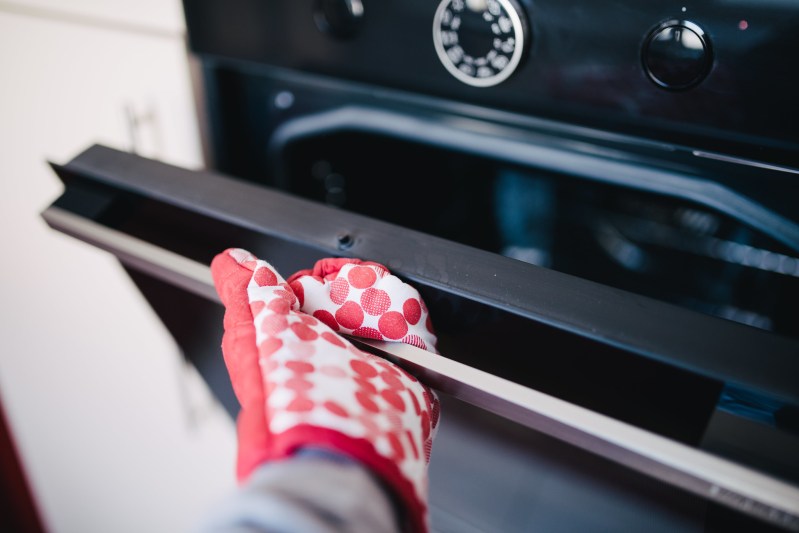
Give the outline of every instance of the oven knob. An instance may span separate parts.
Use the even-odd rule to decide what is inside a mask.
[[[647,36],[642,52],[642,57],[644,68],[650,79],[660,87],[673,90],[684,90],[695,86],[705,78],[712,66],[713,58],[710,42],[704,31],[693,22],[672,20],[660,24]]]
[[[351,37],[356,33],[360,26],[363,18],[364,8],[361,0],[315,0],[313,12],[316,24],[319,29],[336,37],[344,39]]]
[[[524,11],[515,0],[441,0],[434,17],[433,38],[435,49],[442,63],[455,78],[473,87],[487,87],[496,85],[508,78],[518,68],[529,45],[528,27]]]

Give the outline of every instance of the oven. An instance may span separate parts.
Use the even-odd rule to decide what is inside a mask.
[[[220,353],[222,314],[207,268],[213,255],[230,246],[244,247],[288,274],[330,255],[378,261],[421,290],[440,338],[440,357],[409,346],[361,340],[360,345],[403,366],[442,394],[443,420],[431,463],[431,519],[435,531],[621,530],[696,531],[799,529],[799,212],[799,107],[795,102],[796,71],[791,60],[799,50],[799,4],[750,0],[561,2],[550,0],[228,0],[184,0],[184,4],[208,169],[189,170],[97,145],[52,168],[64,182],[64,193],[42,215],[51,227],[115,254],[231,417],[238,411]]]

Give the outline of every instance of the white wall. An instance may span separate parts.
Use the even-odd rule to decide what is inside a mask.
[[[233,488],[234,425],[211,398],[202,380],[184,364],[172,339],[112,256],[49,229],[38,215],[63,189],[45,161],[64,162],[95,141],[127,150],[131,144],[124,108],[149,116],[139,131],[141,152],[186,167],[202,166],[184,48],[180,0],[32,1],[0,2],[0,296],[0,394],[42,515],[50,532],[188,531],[208,507]],[[193,424],[192,413],[201,417]]]

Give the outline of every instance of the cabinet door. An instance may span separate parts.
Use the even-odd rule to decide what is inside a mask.
[[[3,343],[0,358],[0,389],[10,428],[47,531],[187,531],[205,509],[234,487],[235,428],[191,365],[186,364],[172,338],[116,260],[49,230],[38,214],[60,191],[60,183],[45,162],[48,157],[63,161],[88,143],[99,141],[124,149],[132,149],[131,130],[137,131],[139,152],[190,167],[201,163],[183,39],[124,29],[112,24],[88,24],[82,19],[50,17],[38,11],[14,11],[14,6],[34,4],[26,1],[0,4],[0,68],[3,73],[0,133],[0,211],[2,251]],[[67,11],[79,2],[50,2]],[[139,128],[131,128],[130,118],[138,117]],[[122,342],[134,330],[136,342]],[[182,495],[170,500],[164,493]]]
[[[67,2],[55,0],[20,0],[11,2],[5,2],[1,9],[8,12],[45,19],[102,27],[117,31],[130,31],[165,37],[180,37],[185,29],[184,19],[180,2],[173,0],[139,0],[71,0]]]

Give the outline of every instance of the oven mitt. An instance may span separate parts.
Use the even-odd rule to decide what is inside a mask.
[[[435,337],[427,327],[427,313],[417,292],[375,263],[336,259],[322,260],[312,270],[294,275],[290,286],[269,264],[240,249],[229,249],[214,258],[211,268],[215,286],[225,307],[223,353],[233,387],[242,409],[237,420],[238,443],[237,475],[241,483],[263,462],[284,458],[303,448],[324,448],[352,457],[378,476],[404,505],[412,531],[427,531],[427,468],[439,413],[439,403],[434,393],[396,365],[362,351],[334,331],[402,341],[434,349]],[[398,314],[403,317],[407,325],[401,327]],[[300,312],[303,304],[312,314]]]
[[[417,290],[390,274],[387,268],[376,263],[344,258],[331,258],[318,261],[312,269],[299,271],[287,280],[298,299],[302,311],[315,317],[335,331],[360,337],[379,340],[400,341],[436,353],[436,339],[426,307]]]

